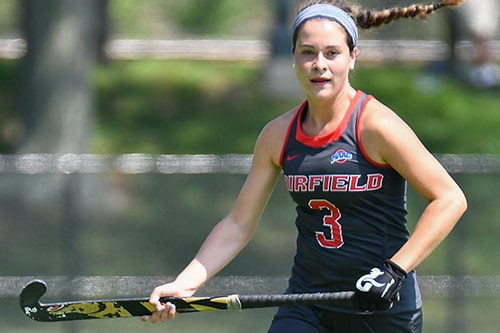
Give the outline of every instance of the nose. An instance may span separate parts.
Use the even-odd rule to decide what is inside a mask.
[[[320,72],[322,72],[326,71],[327,67],[326,65],[326,61],[322,53],[320,52],[319,52],[314,61],[313,66],[313,70]]]

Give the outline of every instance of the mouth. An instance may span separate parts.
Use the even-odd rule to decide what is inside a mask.
[[[314,78],[310,80],[311,83],[316,84],[323,84],[331,82],[331,80],[326,78]]]

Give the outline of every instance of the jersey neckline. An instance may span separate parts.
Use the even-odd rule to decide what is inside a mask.
[[[341,137],[342,133],[344,132],[355,109],[363,95],[363,91],[357,90],[355,96],[351,101],[347,111],[344,115],[340,123],[335,129],[328,133],[323,135],[315,136],[309,136],[304,133],[302,129],[302,124],[301,120],[308,106],[308,102],[306,101],[301,105],[295,119],[297,122],[296,140],[308,146],[318,148],[337,140]]]

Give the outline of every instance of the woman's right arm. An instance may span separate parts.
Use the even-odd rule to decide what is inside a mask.
[[[260,134],[255,146],[252,164],[250,172],[231,211],[213,228],[194,258],[178,276],[173,282],[156,287],[150,296],[150,303],[156,306],[157,312],[149,317],[143,317],[143,321],[148,319],[152,322],[165,321],[175,317],[175,307],[171,304],[163,304],[159,302],[160,297],[170,296],[179,297],[188,297],[194,294],[198,288],[228,264],[249,242],[260,219],[274,188],[281,171],[279,160],[282,145],[286,132],[286,122],[289,117],[281,117],[267,124]]]

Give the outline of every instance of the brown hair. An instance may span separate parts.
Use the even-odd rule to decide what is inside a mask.
[[[419,4],[415,4],[404,7],[394,7],[389,9],[379,10],[364,9],[358,6],[348,6],[344,0],[310,0],[300,8],[299,12],[308,7],[315,4],[331,4],[343,10],[351,16],[359,28],[366,29],[377,27],[402,18],[424,18],[429,14],[440,8],[447,7],[455,7],[459,6],[465,2],[465,0],[444,0],[427,5]],[[353,42],[349,40],[348,43],[349,47],[352,51],[354,47]],[[297,37],[295,32],[293,39],[293,46],[295,46]]]

